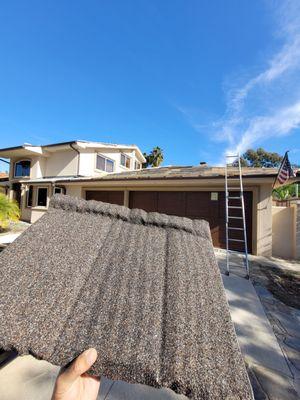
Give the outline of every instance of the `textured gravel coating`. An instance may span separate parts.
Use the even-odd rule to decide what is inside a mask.
[[[199,221],[130,209],[120,206],[93,201],[79,200],[69,196],[55,195],[51,200],[49,211],[0,254],[0,347],[7,349],[17,349],[20,355],[29,353],[58,365],[66,365],[87,347],[96,347],[99,356],[90,373],[105,376],[112,379],[161,387],[168,387],[192,399],[215,400],[249,400],[253,398],[248,378],[232,324],[221,278],[214,255],[209,227],[206,221]]]

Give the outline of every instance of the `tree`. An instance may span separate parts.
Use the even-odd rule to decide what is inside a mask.
[[[19,207],[16,201],[12,200],[11,200],[5,195],[0,193],[0,229],[2,230],[8,227],[10,221],[16,221],[18,220],[20,216],[20,212]]]
[[[244,153],[240,159],[241,161],[241,165],[245,167],[267,167],[265,168],[279,167],[281,162],[283,158],[282,156],[275,152],[269,152],[261,148],[256,149],[258,150],[249,149]],[[237,160],[232,165],[237,166],[238,165]]]
[[[143,168],[146,168],[150,166],[153,167],[158,167],[162,163],[164,158],[163,151],[160,147],[156,146],[158,147],[154,147],[150,153],[148,154],[145,153],[143,154],[146,160],[147,161],[143,164]]]

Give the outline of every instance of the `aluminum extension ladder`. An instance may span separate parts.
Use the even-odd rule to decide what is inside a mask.
[[[230,243],[243,243],[244,253],[244,264],[246,271],[246,278],[249,279],[249,262],[248,257],[247,236],[246,227],[245,210],[243,190],[242,173],[240,155],[230,155],[226,156],[225,173],[225,192],[226,214],[226,274],[229,275],[230,269],[230,253],[236,253],[236,251],[230,249]],[[235,160],[238,164],[238,176],[231,177],[228,173],[228,167],[232,167],[232,164]],[[235,231],[243,234],[242,238],[233,237]],[[234,222],[237,222],[242,220],[242,226],[234,226]],[[238,186],[232,186],[232,182],[238,182]],[[233,194],[232,192],[237,192],[241,192],[239,196]],[[231,163],[228,160],[233,159]],[[234,206],[232,203],[234,200]]]

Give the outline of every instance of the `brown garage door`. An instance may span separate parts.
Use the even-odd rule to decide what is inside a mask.
[[[124,192],[122,191],[96,191],[90,190],[92,191],[86,191],[86,200],[95,200],[110,203],[122,205],[124,205]]]
[[[225,205],[224,192],[176,192],[142,191],[132,191],[130,194],[130,200],[129,204],[130,208],[141,208],[147,211],[155,211],[173,215],[183,216],[194,219],[204,219],[208,221],[210,225],[213,242],[215,246],[225,248],[226,244],[225,239]],[[244,192],[248,242],[248,248],[251,253],[252,250],[252,192]],[[230,249],[243,251],[243,243],[231,242]],[[231,230],[231,237],[237,239],[242,239],[243,231]],[[241,221],[231,219],[231,226],[236,227],[242,227]],[[236,200],[233,200],[231,205],[237,205]],[[232,196],[237,196],[239,193],[232,193]],[[237,217],[240,211],[235,209]]]

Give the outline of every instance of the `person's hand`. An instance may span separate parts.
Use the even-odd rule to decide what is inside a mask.
[[[75,359],[71,365],[57,377],[52,397],[52,400],[96,400],[99,391],[100,383],[100,378],[90,376],[86,373],[91,366],[93,365],[97,358],[97,351],[92,348],[85,351]]]

